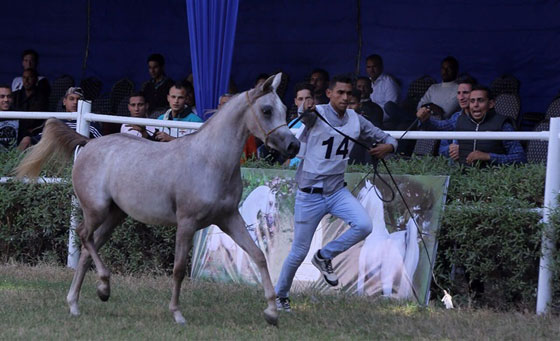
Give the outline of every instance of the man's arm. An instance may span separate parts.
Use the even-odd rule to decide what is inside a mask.
[[[496,164],[526,163],[527,161],[526,155],[519,141],[515,140],[505,140],[501,142],[506,151],[506,154],[502,154],[490,153],[490,161]],[[503,126],[503,131],[514,131],[513,127],[510,123],[506,122]]]
[[[398,145],[397,140],[390,135],[386,133],[382,130],[376,127],[364,117],[358,114],[360,125],[360,135],[358,139],[372,145],[375,144],[374,143],[378,145],[368,151],[373,156],[380,158],[389,153],[396,151]]]
[[[451,131],[455,131],[458,118],[461,112],[457,112],[448,119],[446,120],[437,120],[430,117],[423,122],[419,120],[419,127],[423,130]]]
[[[308,128],[310,128],[315,124],[317,117],[316,113],[315,112],[316,108],[312,108],[314,109],[303,111],[305,112],[298,112],[298,114],[301,118],[301,122]]]

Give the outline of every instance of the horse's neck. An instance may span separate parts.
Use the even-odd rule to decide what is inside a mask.
[[[201,143],[204,143],[203,149],[203,153],[208,156],[214,158],[221,164],[234,166],[239,164],[243,148],[249,135],[249,131],[246,124],[245,111],[249,108],[248,103],[245,98],[243,93],[228,102],[224,108],[213,116],[198,133]]]

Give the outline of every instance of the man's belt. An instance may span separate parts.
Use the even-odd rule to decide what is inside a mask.
[[[323,192],[323,188],[307,187],[305,188],[300,188],[301,191],[306,193],[313,194],[322,194]]]

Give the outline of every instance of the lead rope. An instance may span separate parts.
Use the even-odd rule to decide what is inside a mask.
[[[446,290],[438,283],[432,270],[434,265],[429,254],[426,242],[423,237],[423,232],[420,228],[406,201],[384,159],[378,159],[381,161],[406,208],[412,219],[415,225],[417,230],[430,265],[431,276],[437,287],[443,291],[444,295],[441,300],[447,309],[453,309],[452,297],[447,290]],[[358,184],[352,191],[353,192],[361,182],[362,182],[373,172],[373,180],[374,182],[376,177],[390,189],[392,195],[390,200],[385,200],[376,193],[381,200],[385,202],[389,202],[394,200],[395,196],[394,192],[389,184],[383,180],[378,171],[377,167],[377,163],[375,163]],[[323,116],[313,109],[315,115],[338,133],[348,139],[369,151],[371,147],[349,136],[330,124]],[[418,118],[416,118],[396,141],[400,141],[408,132],[418,122]],[[411,284],[412,292],[420,306],[424,307],[427,305],[420,301],[412,282]],[[301,115],[289,125],[291,127],[300,120],[302,116]]]

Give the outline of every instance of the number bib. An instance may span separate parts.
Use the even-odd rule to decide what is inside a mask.
[[[322,120],[318,118],[313,127],[308,133],[308,137],[303,166],[303,170],[310,173],[327,175],[340,174],[344,173],[348,162],[350,152],[354,144],[352,141],[337,132]],[[359,138],[360,132],[360,123],[357,115],[352,109],[347,109],[348,122],[342,126],[336,128],[345,134],[355,139]],[[325,109],[317,105],[317,111],[324,117]]]

